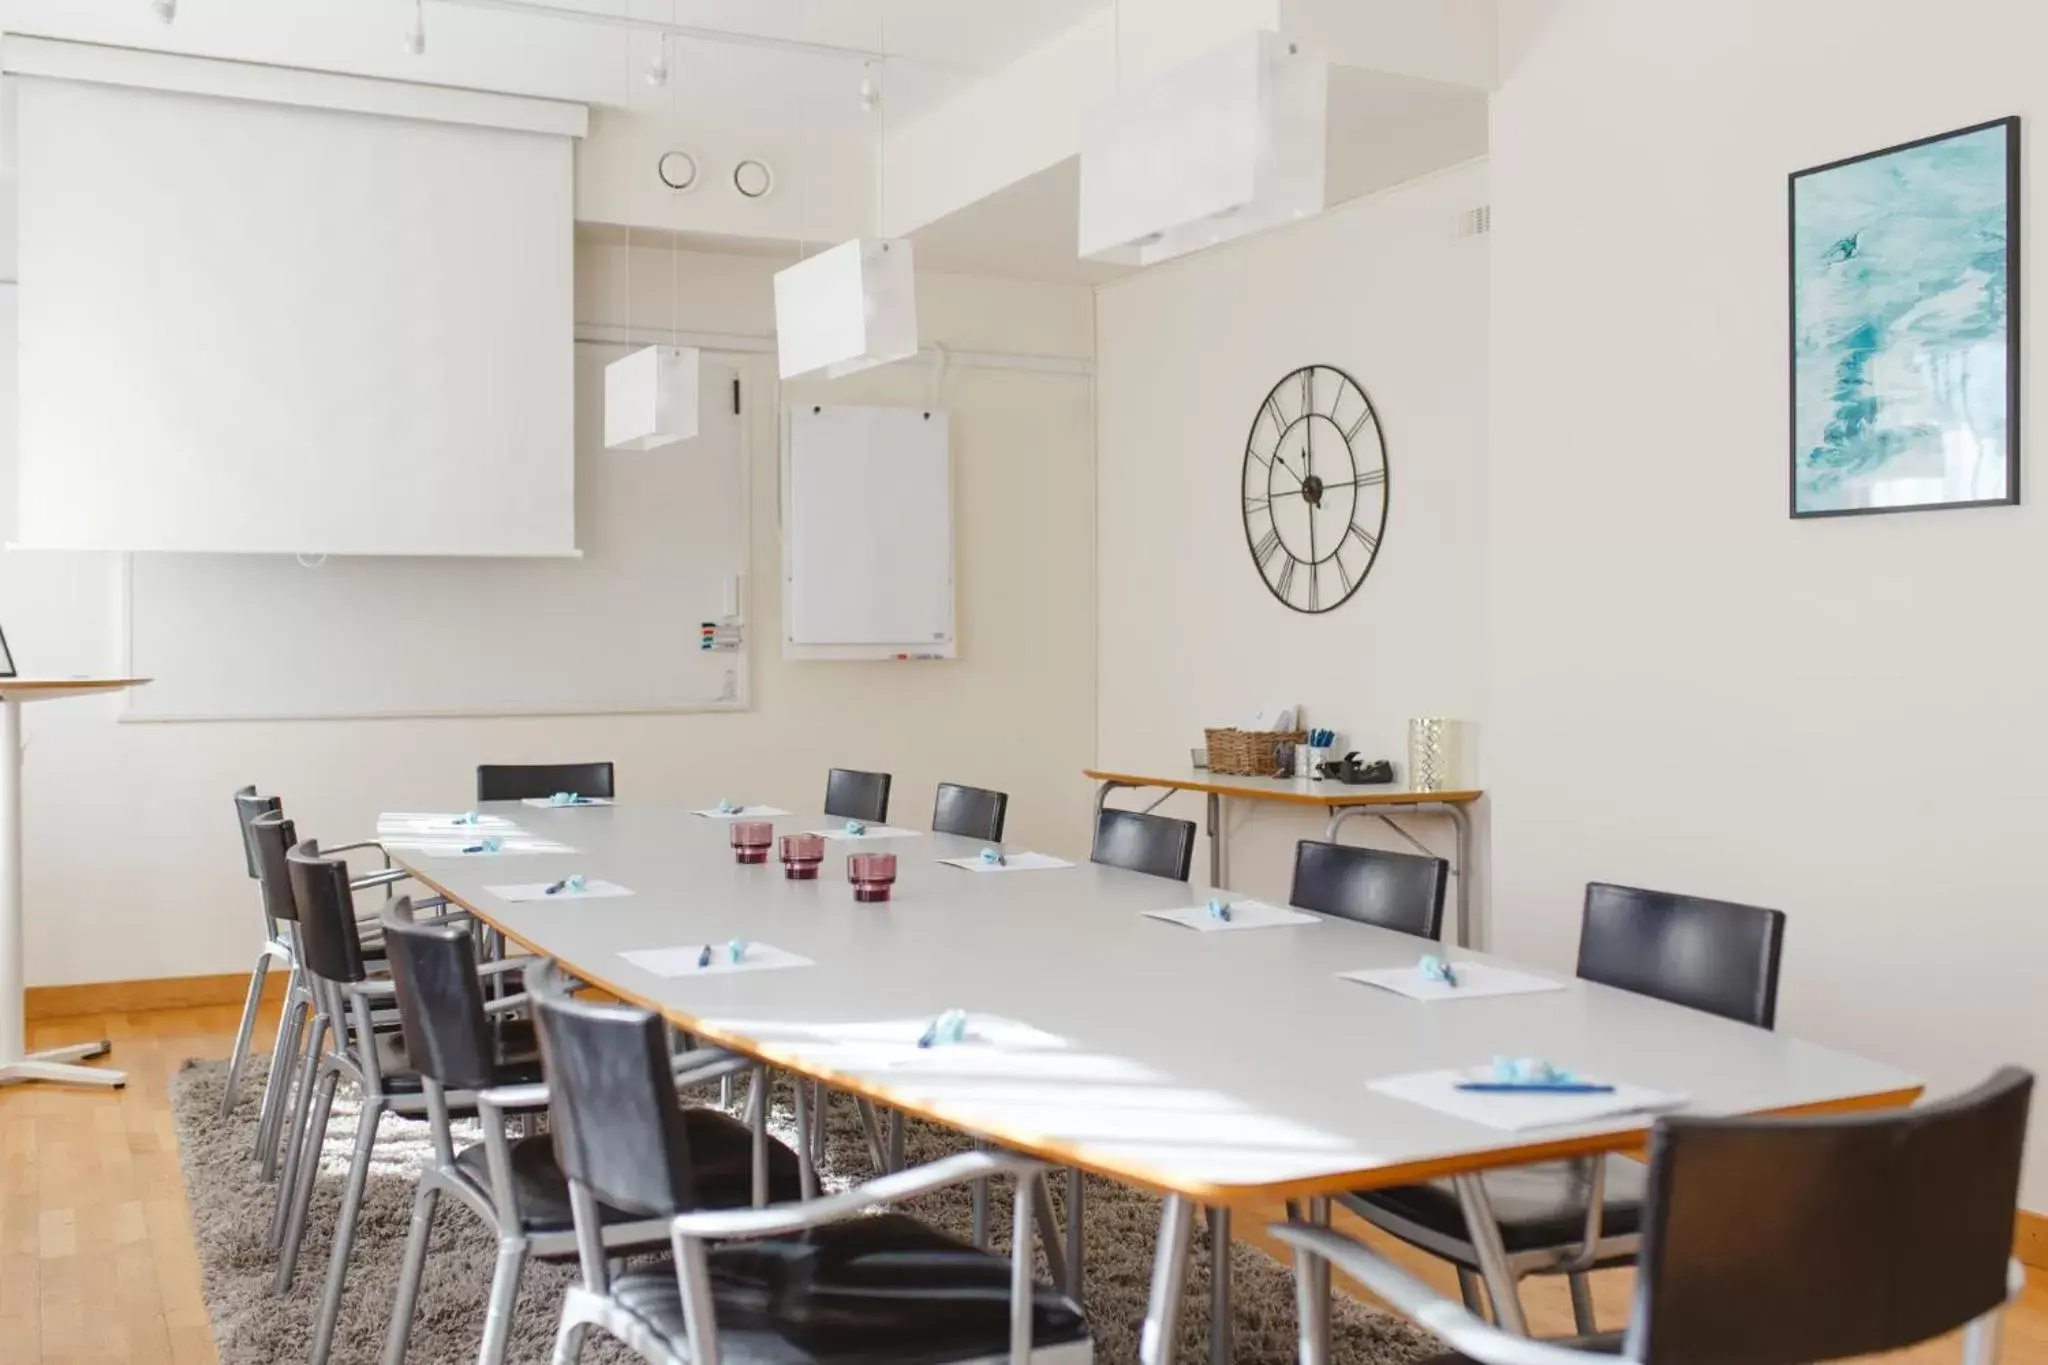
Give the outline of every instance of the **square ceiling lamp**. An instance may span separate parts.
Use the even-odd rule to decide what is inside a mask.
[[[696,347],[648,346],[608,365],[605,371],[605,446],[613,450],[650,450],[695,437],[699,429],[700,352]]]
[[[1088,114],[1082,131],[1078,254],[1089,260],[1146,266],[1323,210],[1328,116],[1328,65],[1299,44],[1271,31],[1257,30],[1137,88],[1123,90]]]
[[[775,312],[780,375],[785,380],[821,370],[834,378],[916,355],[918,346],[912,247],[909,241],[856,238],[822,252],[774,275]]]

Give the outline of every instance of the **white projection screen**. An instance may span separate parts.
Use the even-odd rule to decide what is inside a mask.
[[[370,555],[540,556],[574,554],[573,172],[568,135],[41,77],[18,78],[20,344],[19,545],[33,548]]]

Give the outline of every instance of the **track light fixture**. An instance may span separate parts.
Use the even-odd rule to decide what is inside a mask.
[[[424,0],[414,0],[414,5],[405,30],[403,42],[406,51],[414,56],[422,55],[426,47],[426,34],[424,20]]]

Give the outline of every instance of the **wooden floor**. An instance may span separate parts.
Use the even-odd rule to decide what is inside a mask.
[[[214,1362],[217,1358],[204,1309],[169,1110],[168,1082],[184,1058],[226,1056],[238,1015],[233,1008],[213,1007],[32,1023],[31,1047],[48,1047],[105,1036],[116,1043],[111,1061],[129,1073],[125,1091],[104,1092],[35,1086],[0,1088],[0,1365],[73,1365],[77,1362]],[[2048,1365],[2048,1289],[2038,1274],[2008,1319],[2004,1359],[2012,1365]],[[1570,1332],[1570,1309],[1561,1283],[1537,1282],[1524,1294],[1531,1326],[1542,1335]],[[1604,1326],[1623,1322],[1630,1285],[1626,1271],[1598,1276],[1596,1293]],[[1955,1361],[1958,1347],[1948,1340],[1891,1358],[1902,1361]],[[1455,1294],[1455,1279],[1428,1258],[1408,1257],[1420,1271]],[[1257,1243],[1263,1220],[1240,1214],[1239,1234]]]

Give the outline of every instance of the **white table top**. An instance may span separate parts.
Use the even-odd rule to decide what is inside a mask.
[[[1225,774],[1190,767],[1149,773],[1123,769],[1085,769],[1083,775],[1092,780],[1114,782],[1124,786],[1163,787],[1239,798],[1324,807],[1378,805],[1470,804],[1483,794],[1479,789],[1420,790],[1391,784],[1349,784],[1338,780]]]
[[[1624,992],[1580,983],[1542,994],[1426,1004],[1337,978],[1341,970],[1414,964],[1430,943],[1340,920],[1244,933],[1200,934],[1139,913],[1204,903],[1206,889],[1096,866],[990,875],[939,865],[937,858],[979,854],[979,841],[942,836],[830,845],[818,881],[787,881],[778,862],[743,867],[730,855],[728,822],[628,800],[611,807],[552,810],[501,802],[484,808],[576,853],[451,859],[398,851],[397,860],[520,943],[716,1042],[1045,1158],[1220,1204],[1320,1193],[1636,1145],[1649,1120],[1641,1117],[1512,1135],[1369,1091],[1369,1080],[1439,1068],[1486,1065],[1495,1055],[1540,1056],[1577,1071],[1688,1094],[1693,1112],[1755,1112],[1904,1103],[1920,1083],[1897,1069]],[[1016,1020],[1072,1042],[1000,1077],[969,1049],[933,1049],[908,1066],[874,1068],[809,1027],[931,1018],[951,1007]],[[667,979],[629,964],[619,953],[740,937],[803,955],[814,967]],[[634,896],[560,903],[506,903],[484,888],[574,874],[623,883]],[[857,904],[845,879],[845,853],[863,848],[897,854],[900,874],[890,903]],[[812,812],[774,820],[778,834],[838,824]]]
[[[82,678],[0,678],[0,698],[17,701],[36,701],[103,692],[109,692],[146,684],[152,680],[148,678]]]

